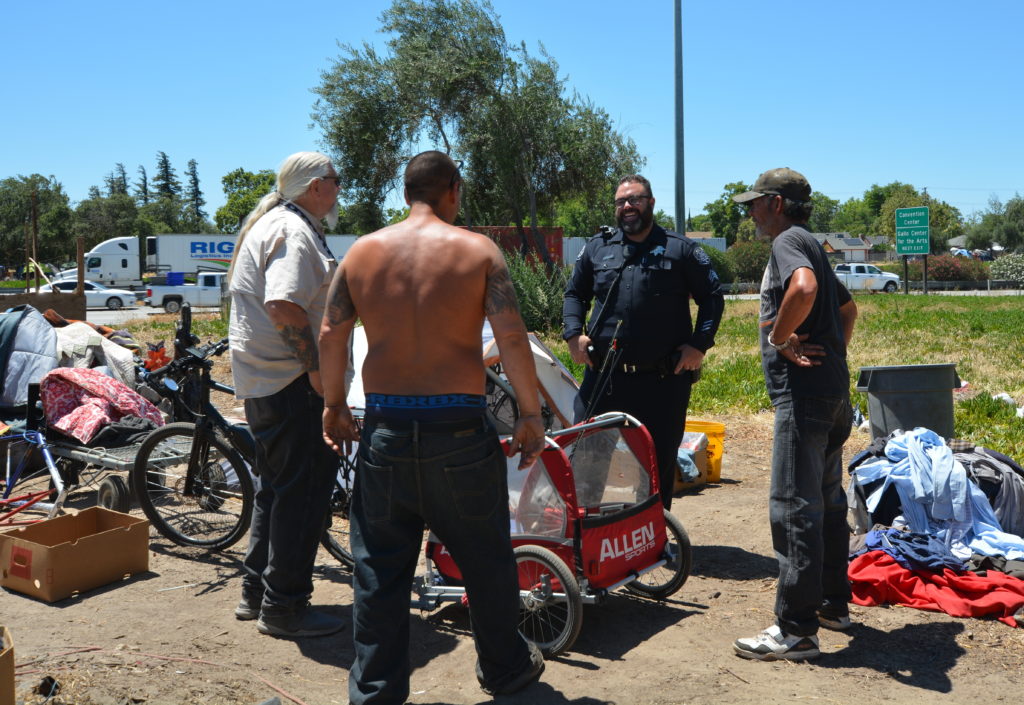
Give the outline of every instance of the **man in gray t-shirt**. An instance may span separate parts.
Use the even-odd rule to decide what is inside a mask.
[[[802,660],[819,656],[818,627],[844,630],[851,626],[848,604],[850,591],[847,575],[848,535],[841,451],[852,426],[846,348],[852,334],[857,309],[848,291],[837,281],[823,249],[805,227],[811,212],[811,186],[800,173],[784,167],[762,173],[751,191],[732,197],[748,208],[759,236],[772,239],[772,252],[761,285],[760,337],[766,386],[775,410],[775,422],[769,507],[772,538],[780,569],[775,608],[776,622],[753,638],[736,639],[733,650],[741,657],[762,660]]]

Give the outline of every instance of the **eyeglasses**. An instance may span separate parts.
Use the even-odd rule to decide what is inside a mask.
[[[628,197],[616,199],[614,201],[614,205],[616,209],[624,207],[627,203],[630,205],[635,207],[640,205],[645,200],[649,200],[652,196],[644,195],[633,195]]]
[[[340,189],[341,183],[341,176],[325,176],[320,178],[325,181],[334,181],[335,185]]]

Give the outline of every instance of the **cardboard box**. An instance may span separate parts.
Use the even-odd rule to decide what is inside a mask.
[[[701,432],[692,432],[686,431],[680,444],[680,449],[688,451],[698,471],[698,476],[696,480],[684,482],[680,474],[676,473],[675,491],[687,489],[701,485],[707,481],[709,469],[708,462],[708,440],[707,435]]]
[[[0,705],[14,705],[15,701],[14,672],[14,651],[13,640],[8,629],[0,624]]]
[[[73,515],[67,515],[25,526],[0,534],[0,586],[51,602],[107,584],[133,574],[148,571],[148,545],[149,521],[99,507],[92,507]]]

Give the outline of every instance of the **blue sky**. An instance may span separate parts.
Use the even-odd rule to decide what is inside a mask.
[[[969,213],[985,208],[992,194],[1004,201],[1024,189],[1024,93],[1020,89],[1024,3],[1008,0],[973,3],[862,0],[857,3],[801,0],[716,2],[683,0],[686,206],[695,215],[731,181],[752,182],[764,169],[786,165],[805,173],[814,188],[840,201],[859,195],[873,183],[908,182]],[[37,173],[55,175],[76,202],[120,161],[133,178],[140,163],[152,174],[157,151],[167,152],[180,177],[190,159],[196,159],[210,214],[224,201],[219,179],[234,168],[273,169],[291,152],[323,147],[309,116],[320,74],[339,53],[338,43],[384,45],[376,17],[390,2],[345,0],[299,4],[227,0],[157,3],[55,0],[47,3],[8,2],[0,54],[5,71],[0,127],[0,178]],[[540,41],[559,63],[570,87],[606,109],[620,130],[636,141],[661,209],[674,211],[673,1],[669,0],[493,0],[509,40],[536,49]]]

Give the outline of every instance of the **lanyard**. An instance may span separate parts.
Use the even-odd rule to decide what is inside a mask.
[[[327,243],[325,236],[321,234],[319,230],[302,210],[290,202],[286,202],[282,205],[287,209],[296,214],[305,222],[316,235],[331,258],[335,260],[335,258]]]

